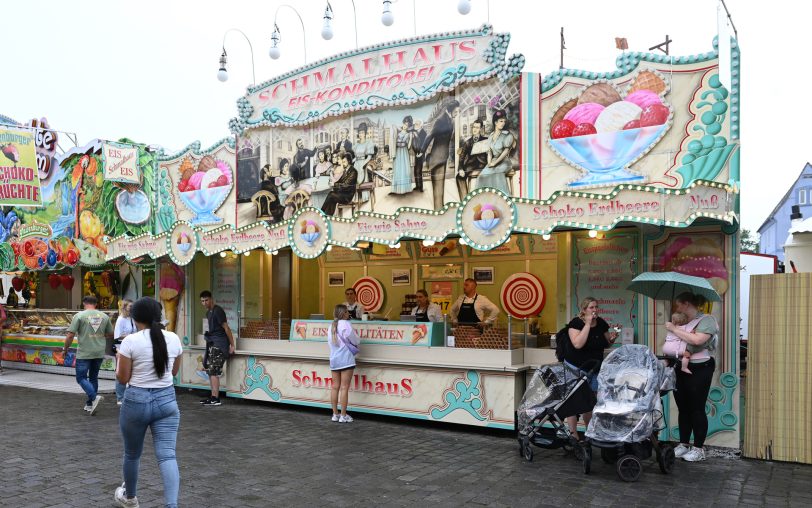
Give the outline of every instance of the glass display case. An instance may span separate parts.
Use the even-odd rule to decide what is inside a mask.
[[[75,366],[76,340],[67,353],[63,353],[64,342],[70,322],[80,310],[58,309],[32,309],[6,308],[7,317],[2,340],[2,361],[7,361],[43,365],[71,367]],[[115,364],[113,357],[107,357],[102,364],[102,370],[114,370]],[[114,321],[118,312],[101,310]]]

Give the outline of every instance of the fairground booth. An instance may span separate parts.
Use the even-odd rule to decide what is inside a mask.
[[[738,47],[732,47],[731,80],[720,80],[716,43],[704,54],[680,57],[628,52],[617,58],[617,69],[602,73],[565,69],[544,75],[522,72],[524,57],[507,53],[510,36],[485,25],[475,30],[418,37],[341,53],[248,88],[229,127],[235,135],[205,150],[196,143],[177,154],[156,154],[148,190],[145,167],[138,168],[150,210],[147,229],[109,232],[104,263],[155,263],[155,294],[173,297],[174,326],[187,345],[177,384],[184,387],[208,387],[202,367],[205,315],[197,295],[211,289],[237,336],[237,353],[227,363],[225,388],[230,397],[329,408],[330,375],[326,331],[347,288],[354,288],[366,312],[353,325],[363,341],[350,397],[353,411],[506,429],[515,429],[514,411],[533,368],[555,360],[550,336],[578,312],[578,302],[588,295],[598,298],[603,318],[622,327],[620,343],[640,343],[660,353],[671,303],[642,297],[625,289],[637,274],[648,271],[675,271],[707,278],[723,298],[708,308],[722,327],[717,373],[709,399],[710,444],[739,447],[739,386],[737,348],[739,133]],[[500,310],[485,329],[455,324],[451,310],[468,277],[477,281],[477,292]],[[422,323],[409,317],[420,289],[442,308],[442,319]],[[676,417],[671,411],[671,432],[676,435]]]

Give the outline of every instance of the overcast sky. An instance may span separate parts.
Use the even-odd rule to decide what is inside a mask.
[[[252,43],[258,83],[304,64],[302,30],[297,16],[290,8],[280,8],[277,20],[282,34],[281,59],[272,61],[268,55],[275,11],[283,2],[271,0],[192,1],[182,0],[61,0],[3,1],[1,43],[3,76],[0,86],[0,112],[19,121],[46,116],[54,128],[76,133],[81,145],[95,137],[112,140],[124,137],[177,150],[198,139],[206,148],[228,134],[228,120],[236,115],[236,102],[252,79],[249,47],[244,38],[232,31],[227,40],[229,82],[221,83],[216,78],[224,32],[231,27],[244,31]],[[756,230],[798,175],[812,152],[804,118],[812,109],[809,99],[795,97],[811,83],[806,2],[728,0],[742,48],[742,220],[745,228]],[[565,66],[601,72],[614,69],[614,36],[626,36],[632,51],[644,51],[670,35],[672,56],[709,52],[716,29],[716,0],[631,0],[625,1],[579,0],[563,1],[493,0],[490,4],[490,21],[496,30],[513,34],[509,54],[516,52],[526,55],[526,70],[547,73],[558,68],[560,26],[566,27]],[[470,15],[457,14],[457,0],[394,0],[395,24],[386,28],[380,21],[382,9],[380,0],[356,0],[359,46],[415,35],[414,22],[419,35],[480,26],[488,17],[486,0],[473,0]],[[329,42],[320,37],[325,0],[289,0],[303,18],[309,62],[355,46],[351,0],[333,0],[335,37]]]

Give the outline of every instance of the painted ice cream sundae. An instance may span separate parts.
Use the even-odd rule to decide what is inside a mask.
[[[631,173],[627,170],[627,166],[646,153],[667,131],[672,110],[662,99],[667,92],[665,81],[655,72],[647,70],[639,73],[624,98],[610,83],[596,83],[586,88],[579,97],[564,103],[553,116],[550,126],[550,145],[558,154],[572,165],[586,172],[582,179],[569,183],[569,187],[596,186],[644,180],[643,176]]]
[[[190,222],[194,225],[206,225],[222,223],[223,219],[212,213],[222,205],[232,188],[233,184],[232,168],[225,161],[219,160],[211,156],[206,156],[201,159],[196,169],[191,159],[185,159],[180,166],[181,179],[176,187],[183,202],[195,215]]]
[[[191,249],[192,245],[191,239],[189,235],[185,232],[181,232],[176,242],[179,250],[185,254]]]
[[[498,210],[492,204],[484,204],[474,206],[474,225],[483,232],[483,236],[493,236],[492,230],[498,225],[501,220]]]
[[[312,220],[303,220],[301,229],[300,233],[301,237],[308,245],[308,246],[312,247],[319,237],[320,233],[319,229],[316,223]]]

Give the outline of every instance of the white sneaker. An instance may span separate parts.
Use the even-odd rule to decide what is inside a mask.
[[[126,495],[125,485],[123,482],[122,485],[115,490],[114,499],[120,507],[129,508],[139,508],[139,503],[137,497],[131,498],[127,498]]]
[[[701,448],[693,447],[690,451],[682,456],[682,459],[686,461],[691,462],[704,461],[705,457],[704,450]]]
[[[687,454],[691,447],[681,443],[676,447],[674,449],[674,453],[676,458],[680,458]]]
[[[331,420],[333,422],[339,422],[340,418],[339,415],[335,414],[333,414]]]
[[[83,409],[85,410],[83,411],[90,412],[92,409],[92,405],[85,405]]]
[[[100,403],[103,401],[104,397],[100,395],[97,395],[93,401],[90,412],[91,417],[93,414],[94,416],[97,411]]]
[[[342,416],[339,417],[339,423],[349,423],[353,422],[353,419],[349,414]]]

